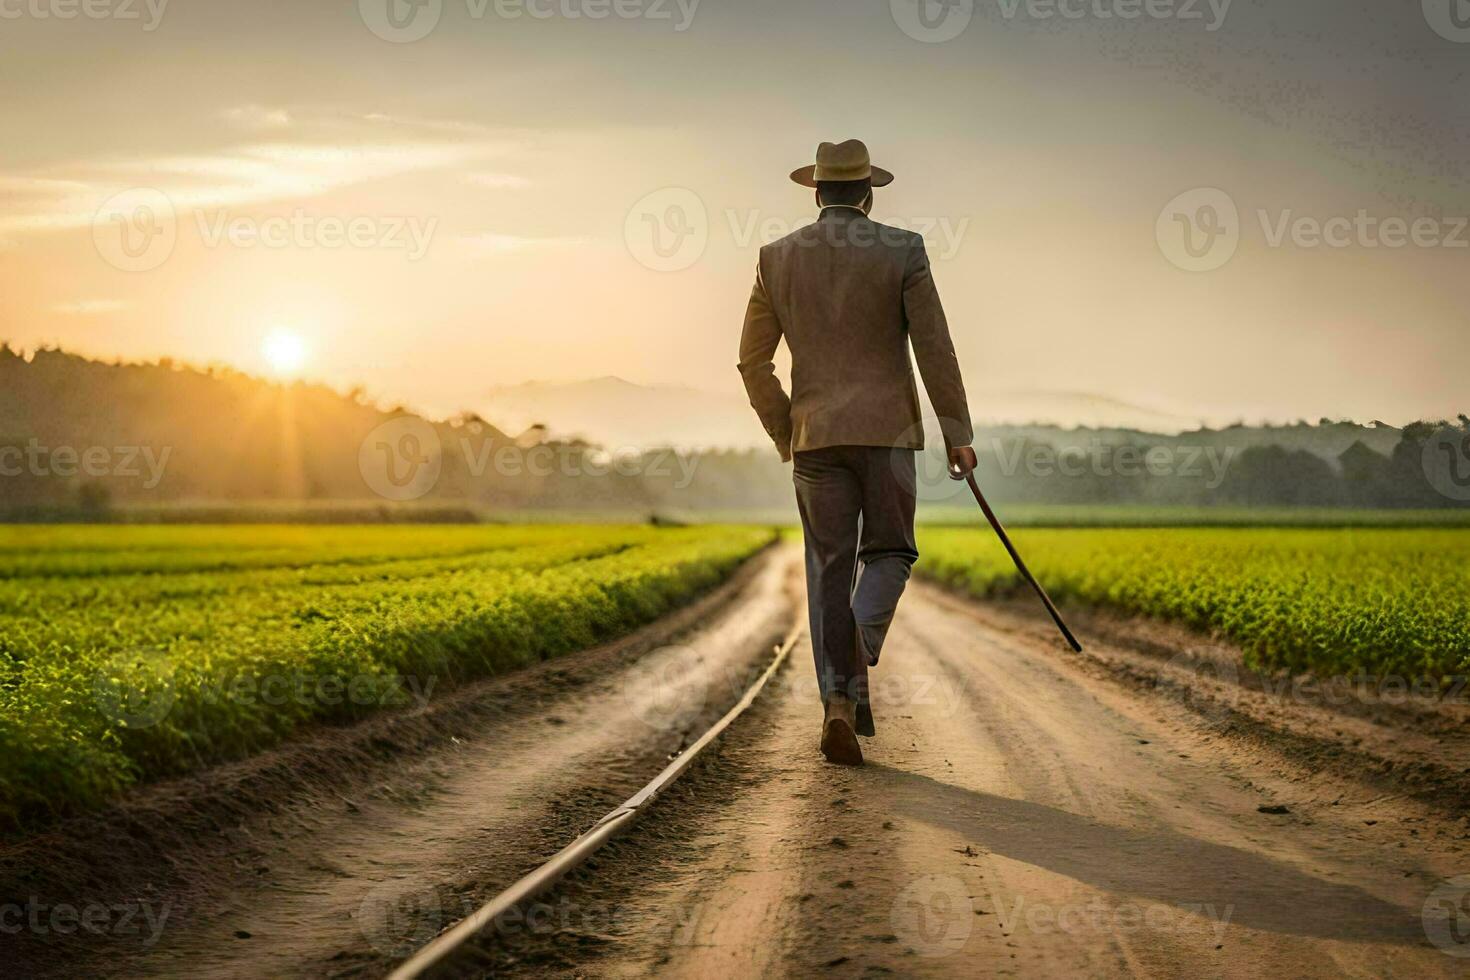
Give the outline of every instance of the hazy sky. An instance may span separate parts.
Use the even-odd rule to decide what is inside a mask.
[[[168,0],[0,0],[0,337],[110,356],[218,361],[264,372],[266,337],[298,336],[309,351],[304,373],[441,413],[472,405],[491,384],[604,375],[738,391],[735,347],[759,242],[811,219],[811,194],[786,180],[822,140],[860,136],[898,180],[879,194],[875,218],[925,230],[977,415],[989,390],[1048,389],[1092,392],[1208,419],[1341,415],[1397,421],[1470,411],[1470,151],[1470,4],[1460,0],[1214,0],[948,0],[785,2],[700,0],[334,0],[323,2]],[[1325,242],[1298,218],[1329,224]]]

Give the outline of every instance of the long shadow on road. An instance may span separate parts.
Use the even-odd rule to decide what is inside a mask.
[[[1324,880],[1256,853],[1163,830],[1135,830],[1108,825],[1052,807],[963,788],[880,764],[869,764],[864,776],[881,782],[880,792],[892,800],[896,813],[949,830],[1004,857],[1051,871],[1104,890],[1181,906],[1212,902],[1215,908],[1233,907],[1232,923],[1277,933],[1342,940],[1428,945],[1419,916],[1352,886]]]

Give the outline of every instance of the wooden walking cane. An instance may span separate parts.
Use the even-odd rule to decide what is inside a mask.
[[[972,471],[964,477],[982,511],[1012,559],[1017,569],[1035,590],[1053,620],[1071,647],[1076,652],[1082,652],[1082,647],[1064,622],[1058,610],[1041,585],[1029,570],[1009,538],[1002,524],[989,505],[978,485]]]

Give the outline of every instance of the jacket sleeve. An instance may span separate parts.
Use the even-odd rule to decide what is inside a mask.
[[[782,336],[782,330],[769,299],[758,262],[755,282],[747,308],[740,342],[739,367],[750,402],[777,448],[783,461],[791,460],[791,433],[790,400],[775,373],[773,358]]]
[[[969,446],[974,439],[964,387],[944,312],[932,276],[923,239],[917,235],[908,256],[903,283],[903,304],[907,330],[922,380],[938,418],[947,448]]]

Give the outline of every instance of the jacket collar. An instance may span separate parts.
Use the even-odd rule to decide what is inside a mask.
[[[867,217],[861,208],[852,205],[835,204],[822,207],[817,220],[832,219],[851,220],[857,218]]]

